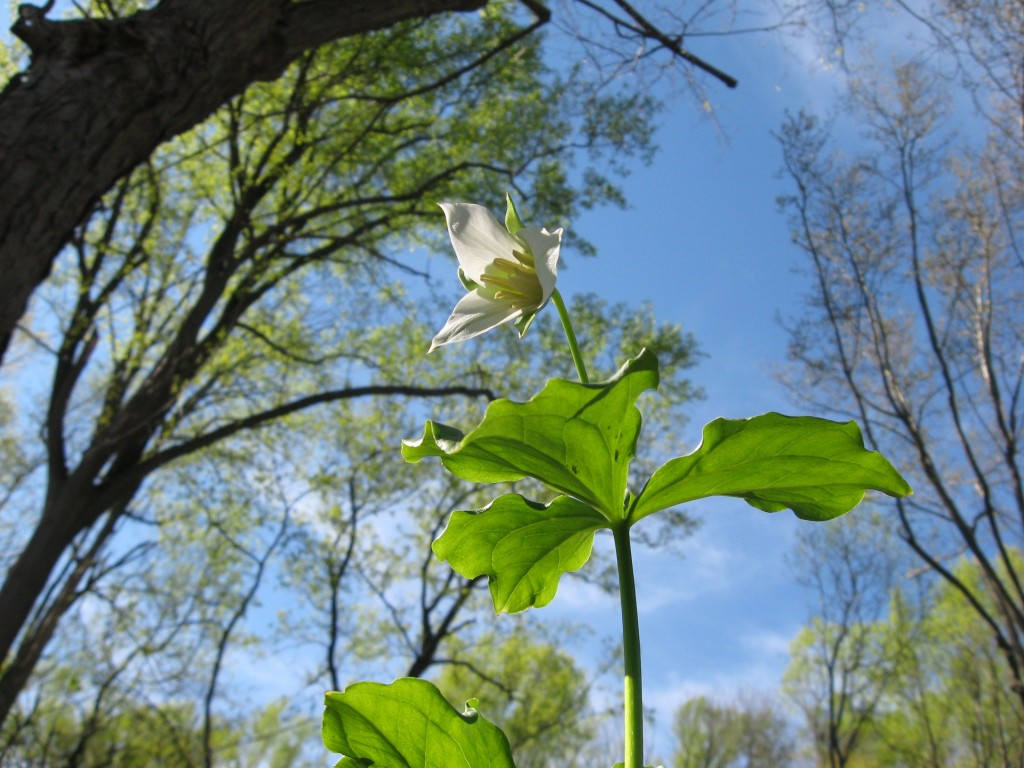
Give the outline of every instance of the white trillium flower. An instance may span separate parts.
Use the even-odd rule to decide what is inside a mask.
[[[470,290],[456,305],[445,325],[432,341],[429,352],[440,346],[473,338],[502,324],[523,318],[519,333],[524,334],[531,319],[549,300],[555,288],[562,233],[561,228],[551,232],[542,228],[521,227],[510,201],[511,232],[484,206],[473,204],[441,203],[462,276]]]

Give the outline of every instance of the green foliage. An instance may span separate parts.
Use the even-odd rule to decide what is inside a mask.
[[[524,405],[501,400],[490,406],[479,428],[465,436],[452,428],[428,422],[423,440],[403,443],[403,456],[414,462],[428,455],[440,456],[448,469],[464,479],[489,482],[521,479],[521,471],[553,488],[577,497],[560,496],[546,508],[514,494],[501,497],[480,512],[455,512],[445,533],[433,544],[435,553],[468,579],[487,574],[496,611],[515,612],[548,604],[553,599],[559,578],[587,561],[595,531],[615,523],[611,492],[626,499],[625,486],[601,493],[599,500],[578,488],[587,488],[586,465],[604,468],[602,478],[624,478],[638,434],[622,425],[639,425],[639,414],[633,405],[637,392],[657,382],[656,363],[648,352],[625,366],[618,376],[601,385],[581,385],[562,380],[551,381],[539,395]],[[908,493],[910,488],[881,455],[864,450],[857,425],[769,414],[749,420],[718,420],[705,428],[705,440],[695,454],[673,460],[657,471],[632,506],[631,521],[668,506],[711,495],[740,496],[759,509],[777,511],[791,504],[800,517],[821,520],[843,514],[862,499],[865,486],[895,494]]]
[[[673,768],[728,768],[739,756],[738,736],[742,725],[732,709],[717,706],[703,696],[686,702],[675,712],[674,731],[679,744],[672,762]]]
[[[867,487],[897,496],[910,494],[909,486],[884,457],[864,449],[859,428],[854,423],[840,424],[822,419],[769,414],[745,420],[717,420],[706,427],[701,447],[694,453],[670,461],[654,473],[635,500],[626,498],[627,463],[634,457],[641,419],[634,403],[643,391],[658,386],[657,359],[645,350],[605,383],[586,385],[555,379],[526,404],[500,400],[490,405],[480,426],[465,435],[453,427],[428,421],[422,439],[403,442],[403,456],[414,463],[427,456],[438,456],[449,471],[475,482],[501,482],[533,477],[558,492],[567,493],[591,505],[612,524],[627,518],[632,522],[671,506],[712,495],[739,496],[763,511],[775,512],[789,507],[804,519],[823,520],[841,515],[860,502]]]
[[[140,704],[124,700],[116,712],[91,712],[82,721],[69,700],[76,698],[75,681],[79,671],[67,668],[53,673],[63,686],[60,697],[39,702],[31,717],[36,722],[22,721],[19,729],[8,729],[0,746],[0,757],[5,765],[72,765],[135,768],[139,766],[203,765],[202,724],[195,707],[188,701]],[[320,764],[307,757],[305,747],[316,735],[307,718],[296,716],[281,702],[271,702],[250,717],[218,721],[213,733],[218,758],[216,764],[225,768],[241,768],[258,764],[276,768],[303,768]],[[34,739],[35,734],[45,734],[43,739]]]
[[[615,376],[601,384],[583,385],[560,379],[551,379],[536,396],[524,404],[500,399],[490,405],[479,427],[464,436],[454,428],[427,422],[422,440],[403,442],[402,454],[411,463],[428,456],[438,456],[449,471],[464,479],[476,482],[512,481],[531,476],[554,490],[579,498],[612,522],[623,519],[629,461],[633,458],[642,418],[634,404],[641,393],[658,385],[657,359],[647,351],[625,364]]]
[[[480,512],[454,512],[443,534],[434,542],[433,550],[439,559],[467,578],[487,576],[495,611],[512,613],[546,605],[553,600],[561,576],[582,567],[589,559],[595,532],[607,526],[607,520],[590,506],[567,496],[560,496],[546,506],[532,502],[517,494],[508,494],[498,498]]]
[[[514,768],[508,742],[502,732],[478,713],[476,700],[467,701],[465,712],[460,713],[451,706],[432,683],[419,679],[402,678],[389,685],[358,683],[348,687],[344,692],[328,692],[325,697],[325,713],[323,721],[323,740],[329,750],[347,755],[338,766],[363,767],[373,765],[389,768],[420,765],[424,768]]]
[[[590,712],[589,705],[592,684],[585,672],[565,649],[571,636],[562,630],[550,641],[534,637],[518,623],[513,631],[503,635],[491,630],[460,651],[463,663],[445,665],[437,680],[438,687],[453,701],[470,693],[480,700],[480,706],[506,735],[518,764],[532,768],[592,768],[596,757],[587,750],[596,734],[598,716]]]
[[[844,764],[852,766],[984,768],[993,765],[1017,765],[1024,757],[1024,739],[1019,728],[1024,716],[1020,702],[1006,684],[1002,658],[986,627],[961,593],[940,582],[933,582],[925,594],[914,600],[903,589],[892,591],[888,614],[874,621],[855,621],[845,624],[815,620],[801,631],[791,649],[791,660],[783,685],[790,698],[803,698],[809,734],[821,762],[841,754]],[[959,580],[977,590],[975,598],[987,601],[979,567],[964,559],[954,567]],[[834,747],[829,746],[829,717],[834,720]],[[832,656],[821,653],[824,648],[837,649]],[[808,693],[817,703],[808,707]],[[1020,554],[1014,551],[1013,559],[1020,564]]]
[[[744,701],[735,705],[719,704],[701,696],[684,702],[675,713],[673,728],[678,744],[671,763],[671,768],[730,768],[739,764],[747,768],[790,768],[795,755],[792,741],[788,734],[786,719],[767,702]]]
[[[844,514],[861,502],[865,489],[876,489],[894,497],[910,495],[910,486],[881,454],[865,450],[859,427],[853,421],[843,424],[811,417],[790,417],[772,413],[744,420],[718,419],[705,426],[703,443],[693,454],[670,461],[654,473],[634,504],[633,519],[688,501],[714,495],[740,497],[761,511],[776,512],[790,507],[800,519],[822,521]]]

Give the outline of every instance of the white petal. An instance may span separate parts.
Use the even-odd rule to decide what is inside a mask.
[[[446,217],[450,237],[459,263],[468,278],[478,283],[486,267],[497,258],[512,259],[512,253],[516,246],[516,242],[503,226],[486,207],[474,204],[439,203]]]
[[[557,264],[560,254],[561,237],[564,231],[560,228],[551,233],[547,229],[529,228],[523,228],[518,234],[529,246],[534,258],[537,276],[543,291],[543,303],[549,299],[555,287],[557,276]]]
[[[514,319],[522,314],[522,309],[513,309],[509,303],[484,297],[474,290],[468,293],[457,303],[445,325],[432,340],[429,352],[442,345],[466,340],[482,334],[497,326]]]

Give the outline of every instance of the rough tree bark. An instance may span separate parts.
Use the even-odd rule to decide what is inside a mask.
[[[484,7],[486,0],[162,0],[152,9],[124,19],[53,21],[37,6],[21,5],[12,32],[31,48],[32,66],[12,79],[0,95],[0,178],[3,184],[0,229],[0,362],[34,289],[48,276],[53,260],[88,210],[120,177],[145,160],[160,143],[190,129],[254,81],[275,79],[300,54],[330,41],[388,27],[404,20]]]

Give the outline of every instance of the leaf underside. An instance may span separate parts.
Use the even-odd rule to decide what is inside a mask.
[[[331,751],[345,756],[338,766],[386,768],[515,768],[508,740],[499,728],[473,711],[459,713],[430,682],[412,678],[401,678],[388,685],[366,682],[353,684],[342,692],[326,693],[322,733],[325,746]]]
[[[547,506],[532,502],[516,494],[505,494],[480,512],[454,512],[446,529],[433,545],[434,554],[467,579],[487,575],[495,611],[514,613],[533,607],[541,607],[553,601],[561,575],[582,567],[590,557],[595,532],[609,524],[604,517],[588,505],[566,496],[559,497]]]
[[[905,480],[881,454],[865,449],[860,429],[854,422],[841,423],[813,417],[790,417],[772,412],[749,419],[717,419],[705,426],[701,446],[691,454],[671,460],[654,473],[636,500],[630,519],[634,522],[654,512],[693,500],[713,496],[738,496],[757,508],[771,513],[790,508],[800,519],[820,521],[840,516],[856,506],[869,488],[894,496],[904,496],[913,492]]]
[[[439,456],[446,468],[458,477],[473,482],[509,482],[532,476],[557,492],[585,501],[611,521],[622,519],[629,462],[633,459],[642,420],[635,401],[646,390],[658,387],[658,359],[645,349],[606,382],[585,385],[561,379],[551,379],[537,395],[523,404],[501,399],[490,404],[481,425],[466,435],[451,427],[427,421],[422,439],[403,442],[403,456],[413,463],[427,456]]]

